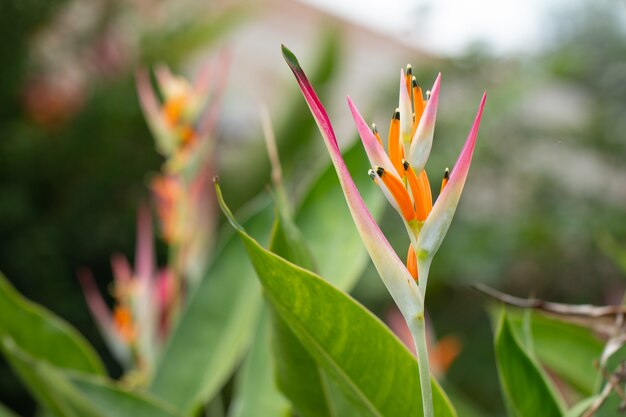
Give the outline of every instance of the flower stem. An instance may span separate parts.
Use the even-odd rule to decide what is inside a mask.
[[[434,417],[434,412],[432,396],[432,390],[426,338],[426,330],[424,313],[422,312],[415,316],[409,325],[415,344],[418,363],[424,417]]]

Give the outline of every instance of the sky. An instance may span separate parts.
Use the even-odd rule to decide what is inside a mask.
[[[485,43],[494,53],[503,54],[518,52],[532,52],[542,44],[542,39],[546,37],[550,13],[561,5],[566,4],[567,0],[395,0],[388,1],[358,0],[302,0],[348,19],[404,39],[422,48],[441,54],[453,54],[463,51],[467,46],[477,42]]]

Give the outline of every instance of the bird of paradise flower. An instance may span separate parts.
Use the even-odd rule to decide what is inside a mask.
[[[388,155],[384,149],[377,128],[370,129],[349,97],[348,104],[372,168],[369,172],[393,207],[401,215],[411,242],[406,265],[401,261],[383,234],[368,210],[355,185],[343,160],[329,117],[294,54],[283,45],[282,50],[284,58],[294,74],[303,95],[319,128],[335,168],[349,208],[359,233],[377,271],[405,319],[415,341],[421,384],[424,416],[430,417],[434,415],[429,365],[425,334],[424,299],[430,266],[434,255],[444,239],[457,207],[468,174],[486,98],[486,92],[482,98],[475,120],[464,146],[452,170],[444,174],[441,192],[434,205],[428,178],[424,169],[431,151],[441,79],[439,74],[426,100],[409,67],[406,72],[401,71],[399,103],[391,122],[388,141]]]

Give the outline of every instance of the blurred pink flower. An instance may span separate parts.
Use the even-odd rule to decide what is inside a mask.
[[[167,270],[157,271],[156,268],[150,211],[145,205],[139,208],[137,220],[137,237],[134,268],[131,267],[126,257],[120,254],[114,254],[111,258],[111,265],[114,279],[111,291],[115,304],[111,312],[99,291],[91,271],[87,269],[78,270],[78,278],[82,288],[90,311],[105,341],[116,358],[127,367],[138,366],[146,366],[151,367],[168,327],[171,306],[175,288],[172,282],[172,276]]]
[[[212,243],[215,225],[216,201],[210,182],[215,174],[215,139],[213,135],[224,89],[229,58],[228,54],[222,54],[214,68],[204,65],[193,84],[181,77],[173,75],[167,67],[158,65],[155,69],[156,82],[162,101],[152,85],[149,74],[146,70],[138,70],[136,76],[138,94],[145,117],[154,137],[158,151],[166,158],[161,174],[154,177],[151,186],[163,237],[170,247],[175,248],[176,258],[172,263],[171,270],[180,286],[187,281],[198,282],[204,271]]]

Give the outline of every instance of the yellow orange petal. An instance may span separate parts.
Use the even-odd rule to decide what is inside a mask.
[[[401,180],[385,170],[381,167],[376,167],[376,173],[382,181],[395,201],[401,214],[408,223],[415,219],[415,211],[409,195]]]
[[[122,339],[128,343],[133,343],[136,337],[136,331],[135,327],[133,323],[132,314],[128,308],[124,306],[117,306],[114,310],[113,315],[113,319],[115,327]]]
[[[400,142],[400,113],[399,109],[396,109],[391,120],[388,138],[388,151],[389,157],[391,161],[399,175],[403,175],[402,162],[402,150]]]
[[[410,243],[408,250],[406,263],[408,271],[409,271],[416,282],[418,281],[418,273],[417,258],[413,247]]]
[[[404,167],[408,180],[409,185],[413,198],[417,220],[423,222],[429,215],[432,208],[432,195],[428,178],[426,173],[423,169],[418,177],[411,166],[405,160],[403,166]]]
[[[173,126],[178,123],[182,115],[187,101],[185,95],[177,95],[179,96],[173,97],[165,102],[162,109],[163,116],[169,126]]]
[[[181,128],[180,132],[180,136],[181,140],[184,145],[188,145],[190,144],[194,141],[195,137],[195,132],[193,128],[189,125],[186,125]]]
[[[424,110],[424,106],[423,93],[421,87],[414,76],[411,83],[413,96],[413,102],[414,118],[413,135],[418,125]]]

